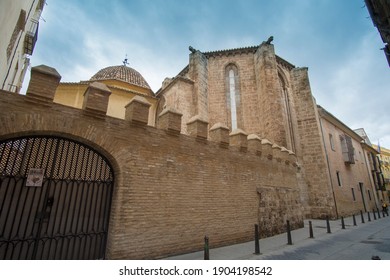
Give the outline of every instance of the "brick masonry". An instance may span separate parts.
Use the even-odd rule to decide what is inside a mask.
[[[32,69],[32,78],[27,96],[23,96],[0,92],[0,139],[26,135],[56,135],[79,141],[96,149],[110,161],[114,169],[115,187],[112,205],[107,250],[109,259],[151,259],[203,249],[203,236],[208,235],[212,247],[253,240],[254,224],[259,224],[262,237],[284,232],[287,219],[293,228],[303,227],[303,217],[322,218],[354,213],[361,207],[364,196],[349,204],[350,188],[334,189],[335,179],[330,175],[329,162],[334,165],[339,160],[336,156],[328,162],[322,132],[321,119],[311,92],[307,68],[297,68],[275,55],[273,45],[264,43],[257,47],[205,53],[192,49],[188,66],[176,77],[165,81],[157,95],[158,103],[156,108],[139,96],[124,105],[125,119],[107,116],[109,89],[101,84],[91,84],[86,90],[81,110],[52,102],[60,77],[54,69],[46,68],[42,77],[42,67]],[[232,131],[227,69],[234,69],[236,76],[237,129]],[[367,189],[371,182],[367,176],[360,180]],[[346,178],[346,184],[352,184],[354,180]],[[336,200],[341,208],[337,214]]]
[[[169,87],[163,88],[159,94],[165,107],[175,107],[179,112],[184,112],[182,120],[182,132],[187,133],[185,124],[196,114],[200,113],[202,118],[208,122],[213,138],[215,134],[213,128],[217,124],[226,126],[228,130],[232,131],[228,74],[228,69],[236,69],[236,85],[237,127],[248,134],[253,134],[264,140],[270,142],[271,146],[275,143],[279,148],[283,147],[294,152],[300,161],[298,180],[299,195],[305,216],[318,218],[336,215],[331,189],[331,183],[328,174],[325,155],[316,104],[312,95],[306,68],[297,68],[275,55],[275,50],[272,44],[263,43],[258,46],[240,49],[202,53],[198,50],[191,52],[187,71],[183,71],[177,76],[193,82],[192,86],[185,88],[181,86],[182,82],[176,78]],[[272,152],[265,147],[263,155],[272,159]],[[280,151],[276,148],[275,153]]]
[[[211,246],[215,247],[254,239],[254,224],[261,223],[264,227],[262,235],[270,235],[284,230],[284,223],[289,218],[295,227],[302,226],[302,218],[297,187],[297,166],[288,162],[261,156],[257,149],[241,149],[241,145],[223,147],[217,142],[205,140],[175,132],[181,128],[176,119],[181,115],[169,110],[161,116],[173,115],[161,122],[167,124],[160,129],[132,121],[129,114],[126,120],[103,116],[100,112],[88,111],[34,99],[30,97],[0,92],[0,111],[1,140],[23,135],[56,135],[79,141],[93,147],[109,160],[114,169],[115,181],[107,248],[107,258],[112,259],[151,259],[203,249],[203,236],[209,236]],[[99,103],[108,98],[98,92],[96,96],[89,96],[89,101],[100,96]],[[269,204],[275,212],[275,216],[269,217],[266,210]],[[139,110],[133,107],[133,111],[148,113],[143,107]],[[143,102],[134,102],[132,106],[144,106]],[[282,207],[274,204],[275,198],[279,200]],[[265,226],[268,222],[273,224],[271,228]],[[137,114],[135,118],[145,120]],[[97,91],[88,91],[92,94]]]

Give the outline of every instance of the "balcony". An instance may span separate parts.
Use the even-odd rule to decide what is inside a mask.
[[[38,38],[38,32],[39,22],[35,20],[31,20],[31,25],[30,29],[26,32],[24,43],[24,53],[30,55],[32,55],[34,48]]]

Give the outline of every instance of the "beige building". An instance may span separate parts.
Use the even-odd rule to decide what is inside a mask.
[[[149,118],[149,125],[155,125],[155,114],[158,100],[155,96],[149,85],[140,73],[134,69],[125,65],[120,65],[118,66],[110,66],[100,70],[87,81],[60,83],[56,91],[54,102],[81,109],[83,104],[84,94],[89,85],[95,82],[99,82],[105,84],[111,92],[107,111],[107,115],[110,116],[123,119],[125,118],[125,105],[127,104],[136,96],[144,98],[151,106]]]
[[[372,144],[373,148],[378,151],[377,160],[380,161],[376,164],[381,168],[382,173],[382,177],[378,178],[384,183],[382,184],[381,193],[381,199],[384,199],[389,202],[390,200],[390,150],[384,147],[378,147],[378,145]]]
[[[19,93],[27,70],[29,66],[30,57],[33,53],[38,36],[39,22],[42,11],[45,4],[45,0],[4,0],[0,2],[0,51],[0,89],[6,90]]]
[[[335,206],[338,216],[348,216],[360,211],[366,212],[375,209],[379,206],[377,197],[379,186],[375,180],[378,169],[372,163],[372,159],[375,158],[376,151],[356,132],[352,130],[338,119],[323,108],[318,105],[322,136],[324,140],[324,145],[328,170],[330,179],[330,183],[334,197],[335,202]]]

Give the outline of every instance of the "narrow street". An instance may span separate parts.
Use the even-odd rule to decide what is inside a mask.
[[[317,238],[304,240],[292,246],[262,255],[260,259],[277,260],[369,260],[376,256],[383,260],[390,260],[390,218],[386,217],[375,221],[367,222],[353,226],[349,219],[345,229],[338,228],[336,232],[329,234],[322,235]]]
[[[370,260],[374,257],[378,257],[382,260],[390,260],[390,217],[386,216],[374,221],[373,215],[370,216],[371,221],[368,221],[366,212],[363,223],[360,215],[355,217],[356,223],[355,227],[351,216],[344,219],[345,229],[342,229],[341,220],[330,221],[330,225],[331,233],[327,233],[326,220],[312,220],[312,225],[314,238],[309,238],[309,221],[306,219],[304,228],[298,229],[291,232],[293,245],[287,245],[287,235],[286,233],[263,239],[260,239],[260,255],[254,254],[254,241],[250,242],[218,248],[212,248],[212,244],[210,251],[210,259],[219,260],[329,260]],[[166,259],[196,260],[203,259],[203,251],[171,257]]]

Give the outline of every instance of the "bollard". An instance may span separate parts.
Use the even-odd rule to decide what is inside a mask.
[[[372,211],[373,212],[374,220],[378,219],[376,217],[376,213],[374,208]]]
[[[330,225],[329,221],[329,217],[327,215],[326,217],[327,231],[327,233],[331,233]]]
[[[255,224],[255,254],[258,255],[260,254],[260,248],[259,237],[260,239],[259,234],[259,225]]]
[[[356,221],[355,215],[353,213],[353,225],[356,226],[357,226]]]
[[[379,208],[377,208],[378,219],[381,219]]]
[[[361,222],[364,223],[365,223],[364,216],[363,217],[363,212],[364,211],[360,210],[361,218]]]
[[[368,217],[368,222],[372,221],[371,220],[370,213],[371,212],[367,211]]]
[[[209,256],[210,258],[209,251],[209,240],[207,236],[205,236],[204,239],[204,260],[208,260],[210,259]]]
[[[312,222],[310,220],[309,223],[309,238],[314,238],[313,230],[312,226]]]
[[[287,241],[288,239],[287,245],[292,245],[292,240],[290,226],[289,220],[287,220]]]
[[[345,229],[345,226],[344,219],[345,218],[341,217],[342,229]]]

